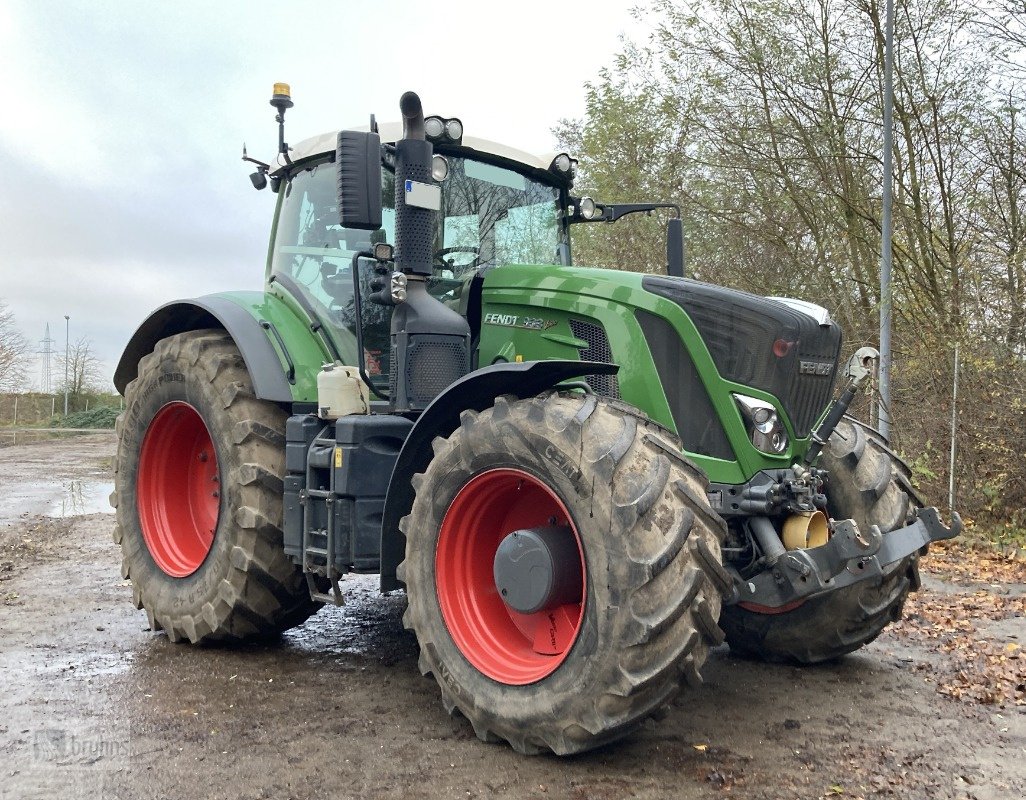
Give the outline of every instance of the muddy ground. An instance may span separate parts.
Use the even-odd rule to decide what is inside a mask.
[[[0,797],[5,798],[386,798],[825,798],[829,797],[1016,798],[1026,797],[1026,661],[1018,645],[1026,645],[1025,570],[1001,565],[981,584],[953,551],[941,565],[927,564],[927,585],[941,606],[911,606],[910,619],[856,655],[814,670],[734,659],[724,647],[714,651],[705,670],[705,686],[682,695],[667,717],[613,746],[576,758],[521,757],[504,746],[479,743],[466,721],[445,715],[434,682],[418,673],[415,641],[401,627],[402,596],[379,597],[372,576],[349,580],[349,605],[326,609],[275,645],[232,649],[183,647],[149,631],[119,574],[120,554],[110,539],[113,516],[102,511],[115,441],[110,434],[0,448]],[[974,663],[990,670],[980,681]]]

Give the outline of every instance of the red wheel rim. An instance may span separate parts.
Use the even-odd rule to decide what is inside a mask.
[[[523,685],[539,681],[554,672],[568,655],[581,629],[586,591],[586,569],[580,536],[563,502],[546,484],[528,473],[515,469],[496,469],[474,476],[456,495],[441,524],[435,560],[436,590],[442,616],[453,640],[466,659],[483,674],[502,684]],[[575,537],[581,560],[580,586],[572,589],[579,601],[527,615],[513,611],[504,603],[494,582],[493,563],[499,545],[506,535],[518,529],[550,525],[567,526]]]
[[[161,570],[172,577],[184,577],[196,572],[211,549],[217,524],[220,505],[220,484],[217,457],[210,435],[199,413],[190,404],[176,401],[163,406],[153,418],[143,439],[137,481],[137,505],[144,541],[154,561]]]

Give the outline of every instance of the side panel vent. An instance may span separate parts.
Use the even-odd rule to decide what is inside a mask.
[[[676,331],[666,319],[639,309],[636,315],[648,345],[679,436],[687,451],[733,461],[735,455],[709,396],[690,355]]]
[[[406,361],[406,384],[410,402],[424,407],[466,373],[467,354],[465,341],[462,337],[422,334],[410,336],[410,343]]]
[[[588,342],[588,346],[580,351],[580,360],[604,363],[614,363],[610,345],[604,329],[598,324],[575,319],[571,319],[569,323],[573,336],[584,341]],[[586,377],[586,381],[596,394],[615,399],[620,399],[620,392],[617,377],[613,375],[595,375]]]

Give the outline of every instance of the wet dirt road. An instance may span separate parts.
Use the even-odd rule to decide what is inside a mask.
[[[326,609],[273,646],[227,649],[171,645],[163,634],[150,633],[118,571],[121,555],[110,539],[113,516],[95,512],[107,488],[114,436],[106,434],[0,449],[0,798],[370,798],[799,798],[857,797],[1018,799],[1026,795],[1026,707],[973,704],[943,697],[925,675],[946,656],[890,632],[857,655],[813,670],[733,659],[723,647],[714,652],[705,670],[705,686],[682,695],[665,719],[608,748],[570,759],[519,756],[504,746],[479,743],[466,721],[446,716],[433,681],[419,676],[414,638],[401,629],[402,596],[379,597],[373,576],[347,580],[349,605]],[[1002,639],[1026,643],[1026,618],[1017,616],[990,623]],[[955,594],[969,589],[930,580],[933,590]],[[1023,585],[1008,584],[994,591],[1021,592]]]

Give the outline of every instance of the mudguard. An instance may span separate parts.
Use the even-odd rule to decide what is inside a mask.
[[[114,384],[123,395],[128,383],[136,377],[140,358],[152,351],[158,340],[186,331],[207,328],[221,328],[227,331],[238,346],[252,380],[256,398],[281,403],[316,401],[316,372],[327,357],[315,335],[274,295],[255,292],[240,292],[227,295],[211,295],[169,303],[157,309],[140,325],[128,343],[115,371]]]
[[[598,374],[615,374],[620,368],[615,364],[580,361],[549,360],[517,363],[501,363],[486,367],[466,375],[433,400],[418,419],[405,442],[394,467],[386,496],[381,538],[381,591],[390,591],[403,586],[396,578],[396,568],[405,556],[405,537],[399,530],[399,520],[411,510],[414,498],[411,479],[416,473],[425,471],[433,456],[432,442],[436,436],[446,437],[460,426],[460,413],[466,410],[482,411],[492,406],[497,395],[512,395],[522,399],[534,396],[572,378]]]

